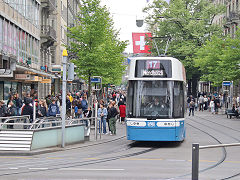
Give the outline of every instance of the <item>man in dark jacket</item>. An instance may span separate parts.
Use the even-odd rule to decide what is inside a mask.
[[[5,117],[7,112],[7,108],[4,102],[5,101],[0,101],[0,117]]]
[[[33,118],[33,108],[30,104],[32,101],[32,99],[28,98],[26,99],[25,100],[25,105],[23,106],[21,115],[29,115],[30,117],[30,121],[32,124]],[[26,127],[27,126],[23,127],[26,128]]]
[[[112,102],[109,106],[109,110],[108,111],[109,115],[108,118],[109,116],[110,131],[111,131],[110,136],[112,132],[113,135],[116,135],[116,118],[115,118],[118,113],[117,109],[115,108],[113,103]]]
[[[71,115],[71,104],[72,106],[69,96],[67,96],[66,101],[66,111],[67,117],[70,117]]]
[[[22,103],[22,99],[20,98],[18,93],[16,93],[15,97],[14,101],[15,100],[17,114],[15,115],[20,116],[21,112]]]

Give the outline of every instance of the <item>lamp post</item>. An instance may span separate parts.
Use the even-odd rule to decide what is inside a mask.
[[[64,50],[63,51],[62,55],[63,57],[62,61],[63,67],[63,73],[62,90],[62,148],[66,147],[65,146],[65,127],[66,111],[66,82],[67,84],[66,75],[67,69],[66,65],[67,67],[67,62],[68,54],[66,49]]]

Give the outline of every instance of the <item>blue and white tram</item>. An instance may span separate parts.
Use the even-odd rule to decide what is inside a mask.
[[[184,124],[185,110],[185,96],[186,98],[185,87],[186,81],[185,68],[179,60],[169,57],[136,57],[136,58],[131,59],[129,69],[127,103],[127,116],[126,120],[127,134],[127,140],[144,141],[183,141],[185,137],[185,128]]]

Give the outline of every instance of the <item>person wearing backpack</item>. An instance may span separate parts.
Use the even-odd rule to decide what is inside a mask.
[[[48,112],[48,116],[52,116],[56,117],[57,114],[60,114],[59,108],[57,104],[56,105],[56,101],[57,100],[53,99],[51,104],[49,105]]]

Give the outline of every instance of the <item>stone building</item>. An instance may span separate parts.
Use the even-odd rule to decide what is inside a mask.
[[[53,74],[46,71],[41,70],[40,63],[40,31],[41,33],[40,17],[41,3],[37,0],[0,0],[0,100],[7,100],[10,93],[14,93],[18,92],[21,96],[28,92],[30,93],[39,92],[39,85],[43,83],[43,79],[46,78],[50,79],[54,77]]]
[[[7,100],[10,93],[15,94],[17,91],[22,97],[26,93],[38,93],[38,98],[42,98],[49,94],[55,94],[59,92],[61,88],[62,50],[66,48],[62,45],[68,44],[67,33],[67,26],[74,26],[74,20],[79,9],[80,2],[76,0],[0,0],[0,100]]]

